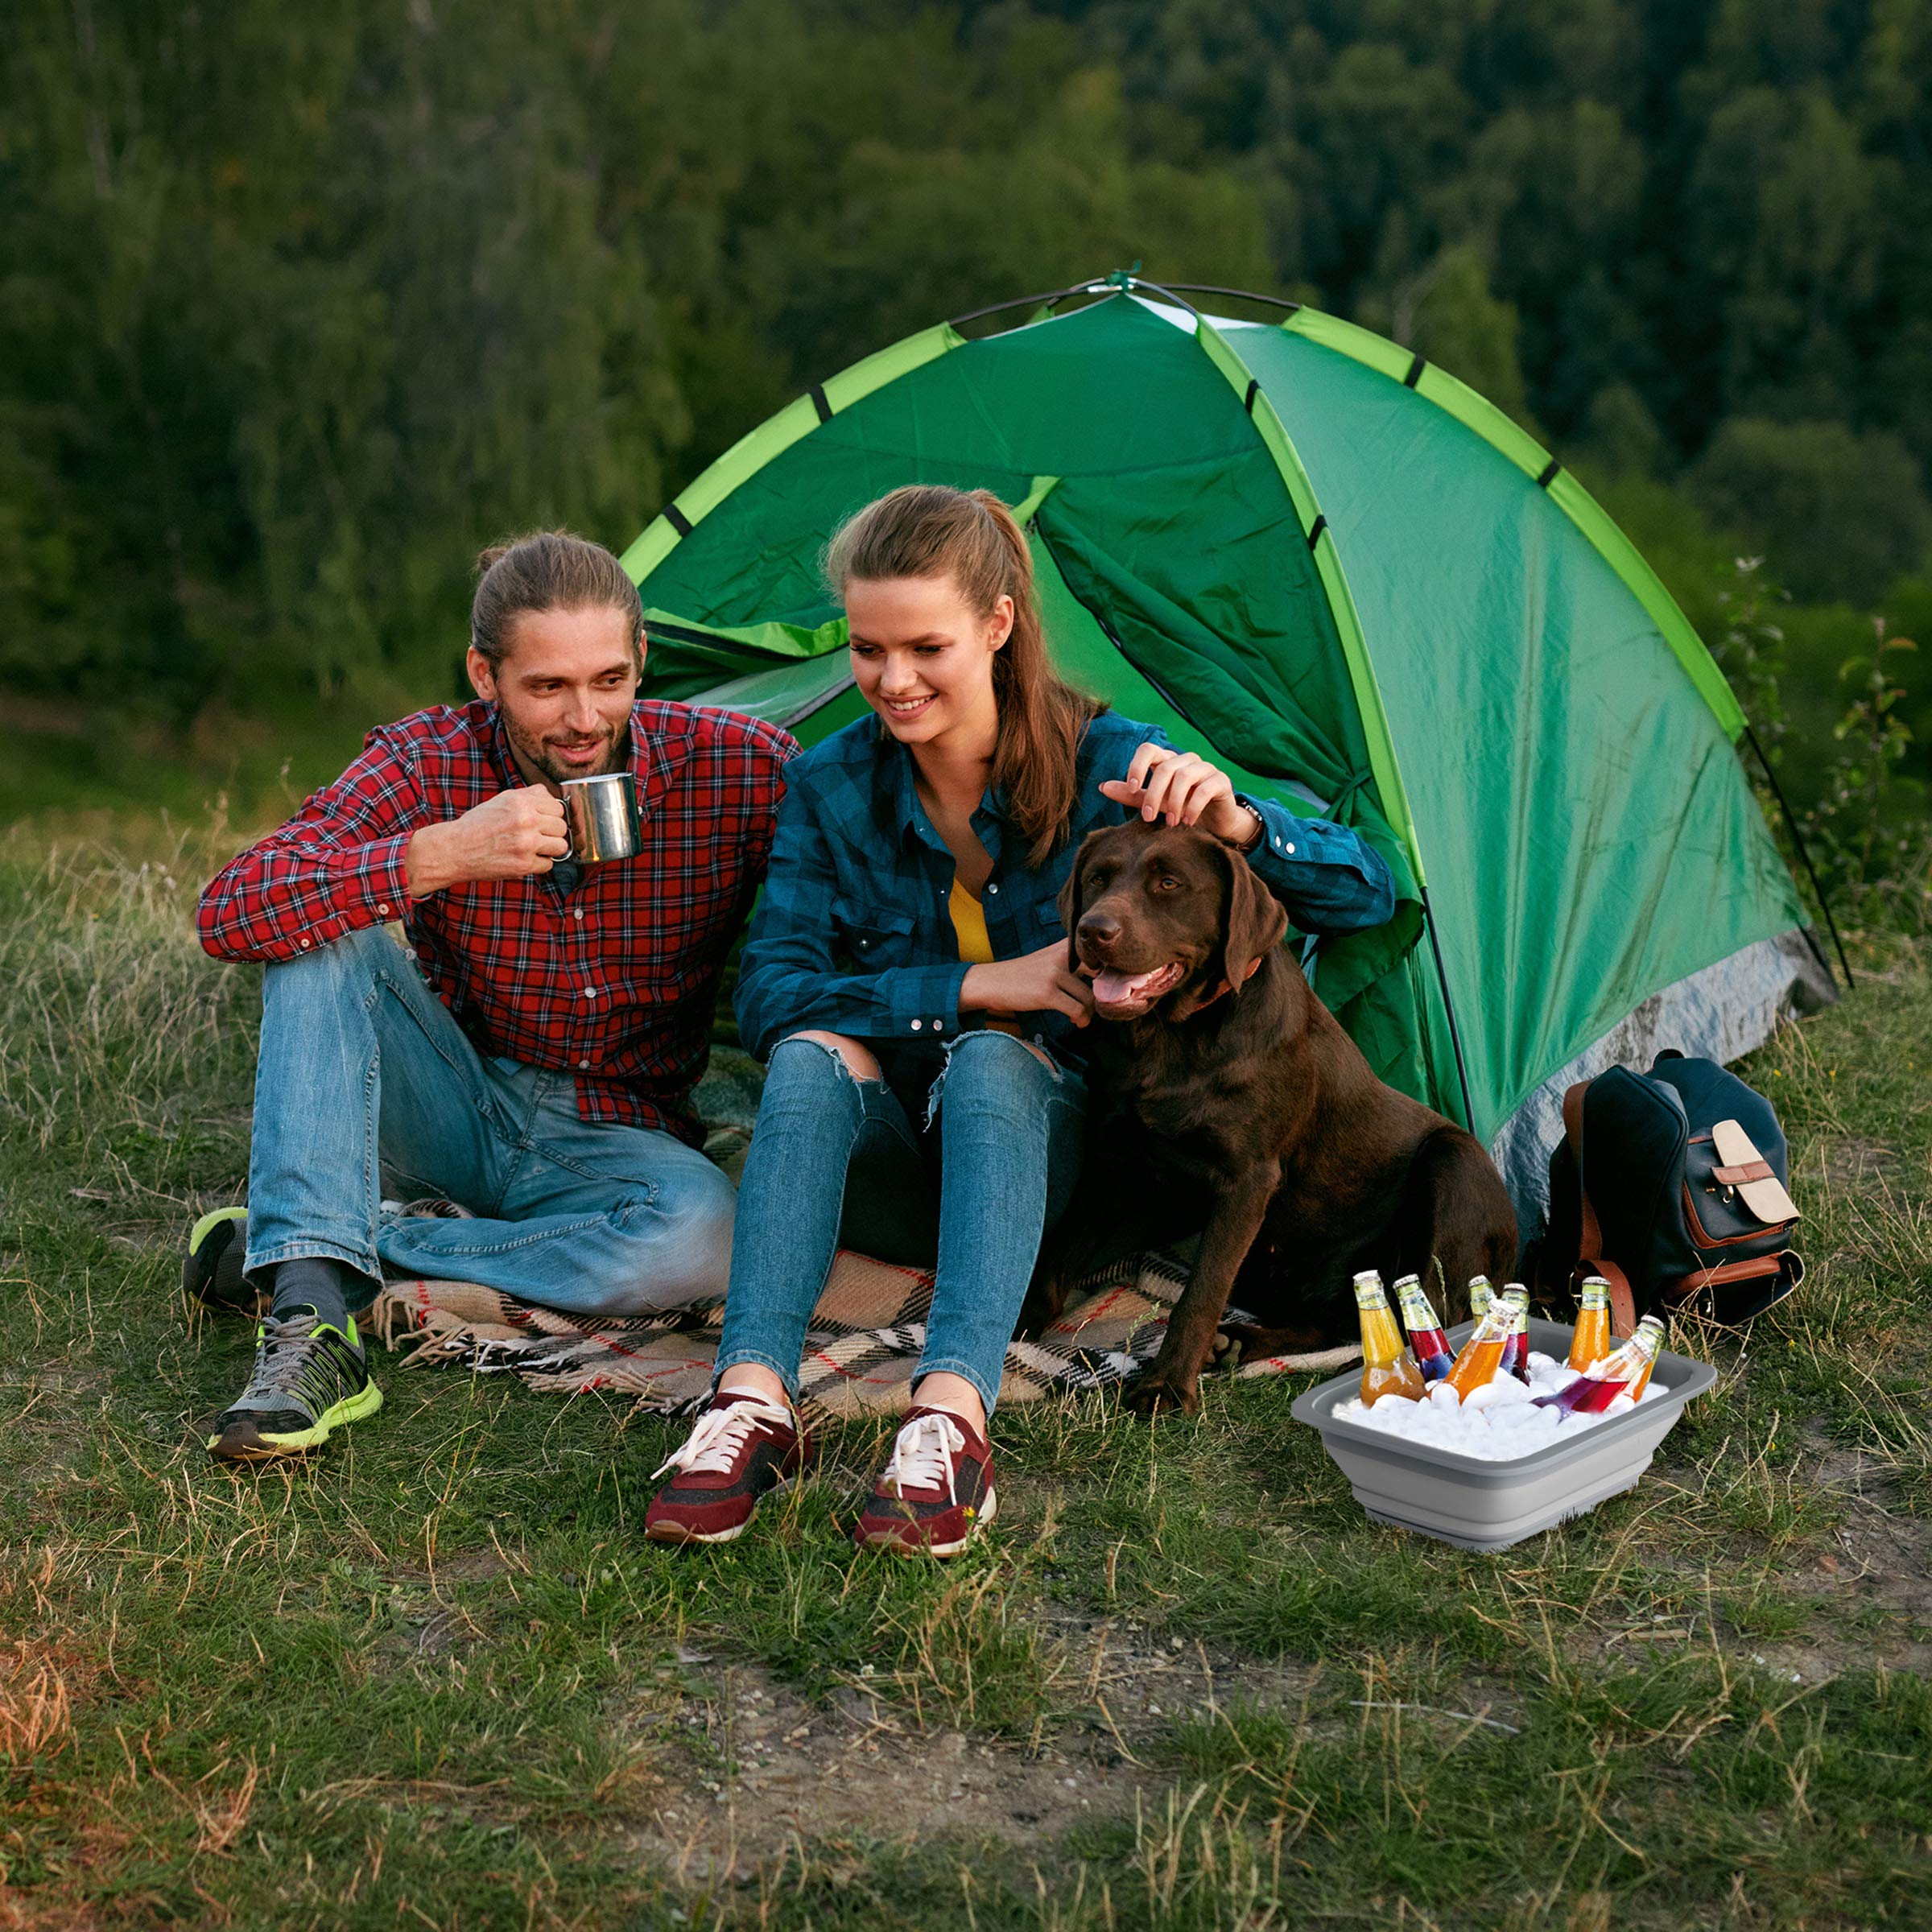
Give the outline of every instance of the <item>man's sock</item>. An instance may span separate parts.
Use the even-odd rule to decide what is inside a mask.
[[[369,1282],[358,1270],[331,1257],[299,1257],[278,1265],[274,1272],[272,1314],[280,1319],[303,1306],[313,1309],[319,1320],[347,1333],[349,1304],[353,1301],[360,1307],[369,1300]]]

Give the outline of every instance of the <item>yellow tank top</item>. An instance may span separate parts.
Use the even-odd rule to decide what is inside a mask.
[[[949,914],[957,936],[959,956],[962,962],[970,964],[991,964],[994,958],[981,902],[971,895],[956,877],[949,898]]]
[[[949,897],[948,910],[957,939],[959,957],[967,964],[993,964],[994,956],[981,902],[971,895],[956,877]],[[991,1019],[985,1022],[988,1029],[1020,1036],[1020,1028],[1015,1022],[1005,1019]]]

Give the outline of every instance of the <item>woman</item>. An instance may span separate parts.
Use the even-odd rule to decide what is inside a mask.
[[[993,494],[921,485],[899,489],[852,517],[828,547],[827,580],[847,609],[854,679],[873,712],[790,764],[763,901],[745,950],[736,1002],[741,1035],[770,1070],[741,1187],[716,1389],[647,1514],[647,1534],[661,1542],[724,1541],[741,1533],[762,1494],[803,1472],[813,1450],[793,1407],[804,1335],[838,1245],[938,1269],[914,1402],[857,1530],[861,1545],[948,1557],[993,1517],[996,1501],[986,1424],[1042,1236],[1067,1202],[1082,1152],[1085,1100],[1077,1041],[1092,1011],[1088,985],[1072,972],[1054,902],[1080,837],[1131,812],[1199,825],[1245,849],[1302,931],[1342,931],[1380,923],[1393,907],[1387,868],[1352,832],[1236,796],[1225,774],[1062,683],[1046,657],[1026,539]]]

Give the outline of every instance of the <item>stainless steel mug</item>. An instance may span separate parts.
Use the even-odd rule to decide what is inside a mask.
[[[562,781],[561,787],[572,858],[580,866],[634,857],[641,844],[639,801],[634,776],[628,771]]]

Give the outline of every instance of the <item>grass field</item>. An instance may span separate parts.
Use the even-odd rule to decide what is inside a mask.
[[[840,1534],[881,1444],[868,1428],[836,1440],[825,1475],[725,1551],[667,1555],[640,1539],[650,1472],[681,1431],[597,1397],[563,1405],[504,1381],[379,1364],[389,1406],[307,1468],[232,1472],[204,1457],[198,1426],[240,1386],[249,1333],[189,1314],[178,1298],[179,1241],[194,1213],[237,1195],[244,1178],[256,981],[200,959],[188,920],[206,853],[150,849],[146,865],[13,840],[0,866],[0,1926],[1020,1927],[1814,1927],[1932,1925],[1932,956],[1869,944],[1857,996],[1774,1041],[1743,1071],[1777,1101],[1792,1136],[1810,1282],[1738,1345],[1680,1335],[1723,1366],[1636,1492],[1501,1558],[1477,1558],[1371,1527],[1289,1403],[1302,1383],[1215,1385],[1200,1421],[1144,1426],[1101,1400],[1002,1414],[1000,1530],[949,1570],[858,1559]]]

